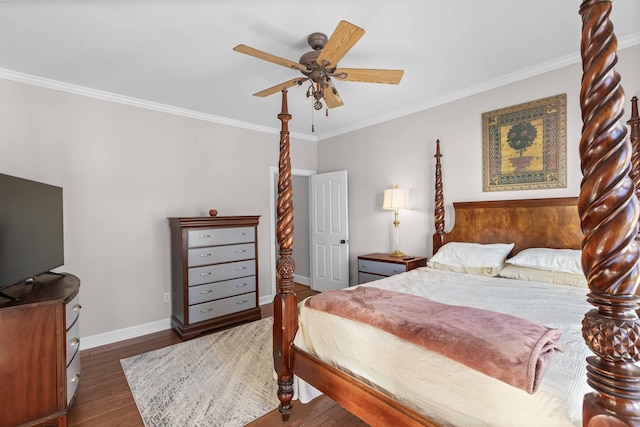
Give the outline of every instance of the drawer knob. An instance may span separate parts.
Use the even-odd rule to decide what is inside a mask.
[[[210,234],[206,235],[200,235],[199,238],[210,238],[213,236]]]
[[[241,305],[246,303],[249,301],[247,300],[242,300],[244,301],[240,301],[236,302],[237,305]]]
[[[394,269],[394,272],[397,273],[401,272],[402,271],[398,269]]]
[[[244,270],[248,268],[245,266],[241,267],[236,267],[236,271],[237,270],[239,271]]]
[[[205,294],[210,293],[213,291],[210,289],[208,290],[204,290],[200,291],[200,294]]]
[[[208,308],[210,309],[203,309],[199,311],[202,313],[206,313],[210,311],[212,311],[212,309]]]
[[[243,283],[241,284],[237,284],[236,287],[243,287],[247,285],[247,283]]]
[[[211,275],[214,273],[212,272],[209,271],[209,272],[200,273],[200,276],[204,276]]]
[[[241,249],[243,250],[237,250],[234,252],[239,253],[247,252],[247,250],[245,249]]]
[[[247,234],[244,232],[238,232],[234,234],[237,236],[243,236]]]
[[[77,337],[73,337],[70,341],[70,345],[73,346],[75,346],[79,344],[80,343],[80,339]]]
[[[214,255],[211,253],[203,253],[205,254],[201,254],[198,256],[203,257],[208,257]]]
[[[71,382],[77,382],[80,378],[81,377],[80,373],[76,372],[75,374],[74,372],[73,378],[72,376]]]

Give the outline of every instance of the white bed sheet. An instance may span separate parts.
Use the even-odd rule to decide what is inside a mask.
[[[487,309],[522,317],[563,331],[561,343],[565,352],[555,354],[547,365],[538,391],[532,395],[435,353],[364,324],[305,307],[302,301],[299,308],[299,330],[294,341],[297,346],[375,386],[423,414],[445,425],[468,426],[581,426],[582,398],[590,389],[586,383],[586,358],[589,353],[581,335],[581,324],[583,316],[592,306],[586,302],[587,289],[569,286],[448,272],[425,267],[359,286],[373,286],[423,296],[439,302]],[[305,403],[321,393],[297,377],[295,387],[299,399]]]

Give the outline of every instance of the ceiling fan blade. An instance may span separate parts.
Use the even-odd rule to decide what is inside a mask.
[[[332,76],[332,77],[343,81],[365,82],[372,83],[398,84],[403,76],[404,70],[370,69],[345,68],[336,69]]]
[[[344,105],[342,100],[334,86],[332,81],[329,79],[329,86],[325,89],[323,98],[324,98],[326,106],[330,109],[338,107]]]
[[[281,92],[283,89],[302,84],[308,78],[296,78],[282,83],[254,94],[254,96],[265,97],[278,92]]]
[[[305,66],[299,63],[261,51],[257,49],[241,44],[233,48],[234,51],[242,53],[277,64],[291,69],[300,70],[306,70]]]
[[[322,50],[316,61],[319,65],[328,68],[336,67],[338,63],[345,55],[365,33],[364,29],[356,26],[342,19]]]

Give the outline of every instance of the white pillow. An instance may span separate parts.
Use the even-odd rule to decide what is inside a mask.
[[[506,244],[499,243],[493,244],[486,244],[459,242],[450,242],[441,247],[438,251],[427,263],[429,267],[467,273],[495,276],[503,266],[505,259],[514,247],[514,243]]]
[[[520,252],[513,257],[506,260],[506,263],[518,266],[527,267],[560,272],[583,275],[581,264],[581,250],[565,249],[535,248],[529,248]]]
[[[575,274],[556,271],[535,269],[535,268],[517,266],[509,264],[505,264],[498,274],[501,277],[530,281],[553,283],[562,285],[566,285],[584,288],[588,288],[588,284],[584,274]]]

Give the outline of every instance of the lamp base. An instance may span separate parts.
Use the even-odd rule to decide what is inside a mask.
[[[395,251],[389,254],[389,256],[394,257],[404,257],[405,255],[405,254],[398,250],[395,250]]]

